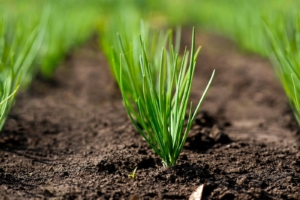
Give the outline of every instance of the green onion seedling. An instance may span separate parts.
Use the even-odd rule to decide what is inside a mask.
[[[210,86],[214,76],[214,71],[204,92],[193,113],[192,110],[192,104],[188,105],[197,57],[200,51],[200,47],[195,51],[195,31],[193,28],[191,53],[185,50],[181,59],[171,43],[168,48],[163,47],[159,55],[159,59],[158,66],[154,66],[154,62],[149,59],[147,46],[148,42],[148,38],[143,38],[140,34],[139,43],[141,50],[140,55],[134,54],[137,56],[128,58],[127,52],[123,48],[120,57],[120,64],[118,76],[118,81],[126,110],[132,122],[138,131],[152,148],[161,158],[164,166],[171,166],[175,165],[181,151],[183,147],[193,122]],[[139,68],[130,65],[131,60],[139,60]],[[187,123],[185,127],[186,113],[188,106],[190,106],[188,114]],[[129,43],[129,41],[124,41],[119,36],[120,46],[124,43]],[[135,73],[131,73],[130,67],[134,68]],[[132,92],[128,92],[128,88],[136,95],[132,97]],[[171,38],[172,34],[168,33],[167,38]],[[153,69],[158,69],[157,73],[153,73]]]

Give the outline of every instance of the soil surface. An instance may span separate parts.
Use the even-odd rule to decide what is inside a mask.
[[[60,66],[52,81],[35,80],[30,90],[19,94],[15,105],[0,136],[0,199],[183,199],[187,199],[195,189],[204,183],[203,199],[300,199],[300,154],[298,146],[299,130],[290,110],[284,93],[268,61],[257,56],[241,53],[232,42],[214,35],[197,34],[197,44],[203,46],[198,60],[191,99],[194,103],[199,99],[209,79],[213,69],[216,69],[216,75],[207,97],[198,115],[183,151],[175,167],[163,168],[160,160],[137,132],[127,117],[119,91],[110,73],[106,60],[94,40],[75,52]],[[182,43],[189,46],[191,35],[190,31],[185,31]],[[137,170],[134,179],[129,176],[137,166]]]

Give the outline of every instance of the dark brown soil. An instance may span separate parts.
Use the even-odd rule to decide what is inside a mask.
[[[104,57],[96,47],[96,42],[92,42],[75,52],[58,70],[53,81],[35,80],[30,91],[20,94],[3,130],[0,135],[0,199],[179,199],[187,199],[196,188],[205,183],[203,195],[205,199],[300,199],[300,154],[297,144],[297,127],[284,94],[274,75],[269,62],[259,57],[240,53],[232,43],[220,37],[203,34],[198,34],[196,43],[203,46],[197,65],[192,96],[194,102],[200,97],[213,69],[217,69],[214,81],[176,166],[171,168],[163,168],[159,159],[135,130],[126,115],[118,89],[110,74]],[[184,44],[189,45],[191,32],[185,32]],[[134,179],[129,176],[137,166],[137,171]]]

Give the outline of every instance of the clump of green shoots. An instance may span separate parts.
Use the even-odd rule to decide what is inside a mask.
[[[51,76],[58,62],[71,48],[87,39],[94,30],[94,24],[99,14],[95,6],[99,4],[99,1],[93,0],[89,0],[89,4],[77,2],[75,5],[73,0],[67,0],[63,2],[55,1],[47,1],[29,0],[25,2],[21,1],[15,1],[5,0],[1,2],[0,31],[0,131],[2,128],[6,118],[13,104],[19,86],[23,88],[28,86],[32,79],[39,71],[46,77]],[[82,5],[86,8],[82,13]],[[64,9],[68,7],[67,11]],[[44,9],[39,8],[44,7]]]
[[[292,12],[288,15],[284,15],[281,13],[277,18],[273,18],[271,22],[270,21],[266,22],[266,33],[269,39],[272,48],[272,52],[271,56],[275,59],[274,67],[286,93],[291,107],[294,113],[296,120],[300,126],[300,104],[299,100],[300,90],[300,16],[298,12]]]
[[[38,41],[37,32],[33,32],[31,36],[26,40],[17,40],[17,38],[10,43],[9,44],[8,40],[6,36],[7,32],[7,24],[2,20],[0,23],[0,131],[3,126],[7,116],[13,104],[15,96],[21,82],[25,77],[26,73],[28,72],[28,68],[33,60],[38,50],[36,48],[38,44],[36,41]]]
[[[1,73],[0,78],[0,130],[1,130],[5,122],[7,116],[13,104],[15,95],[17,91],[19,86],[14,84],[15,78],[14,74],[9,70],[5,70],[1,69],[0,72]]]
[[[141,34],[131,41],[122,37],[122,33],[118,33],[118,42],[111,51],[112,70],[121,90],[125,107],[131,120],[138,131],[152,148],[161,158],[164,166],[174,166],[183,147],[193,122],[206,94],[214,76],[214,72],[195,110],[192,113],[192,104],[188,104],[192,85],[192,81],[196,64],[196,58],[200,51],[200,47],[195,51],[195,31],[193,28],[191,52],[185,50],[182,57],[178,55],[180,39],[180,34],[177,34],[175,48],[173,45],[173,35],[171,31],[164,33],[156,34],[144,26],[141,26]],[[189,110],[186,125],[185,124],[187,108]],[[116,43],[116,39],[112,41]],[[120,53],[116,52],[120,49]]]

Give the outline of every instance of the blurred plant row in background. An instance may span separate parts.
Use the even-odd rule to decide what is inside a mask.
[[[7,115],[14,101],[16,91],[18,87],[23,88],[27,88],[33,78],[39,73],[45,78],[50,78],[58,64],[70,50],[85,41],[95,32],[95,26],[99,11],[95,5],[97,1],[85,1],[84,3],[80,1],[70,0],[59,1],[33,0],[24,1],[20,0],[2,0],[0,3],[0,63],[0,84],[1,88],[0,93],[0,130],[5,121]]]

